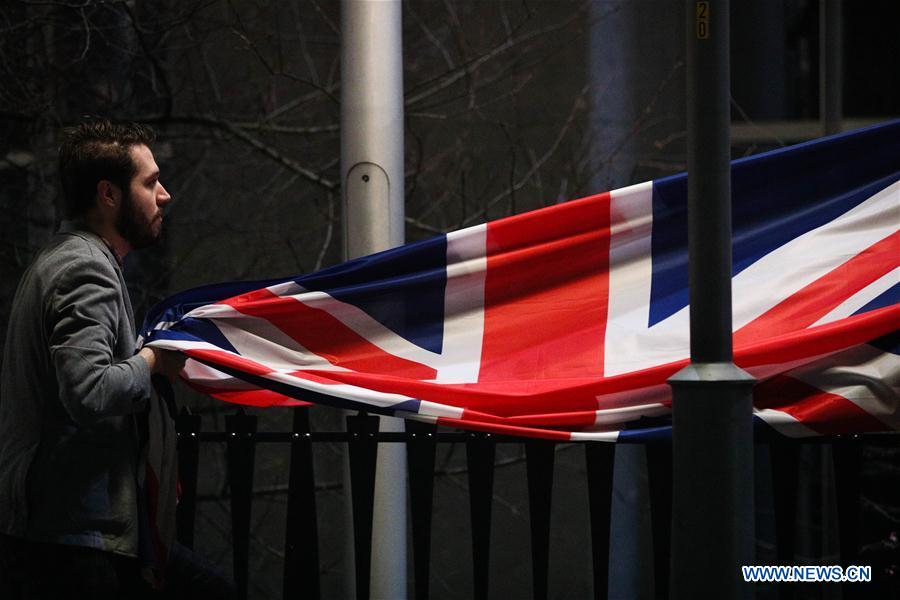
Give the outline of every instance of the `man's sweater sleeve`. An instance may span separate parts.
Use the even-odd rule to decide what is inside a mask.
[[[72,419],[80,423],[88,423],[100,418],[134,413],[144,409],[151,393],[150,370],[146,361],[137,354],[119,362],[114,358],[121,292],[117,275],[110,265],[92,259],[88,265],[78,262],[68,267],[59,277],[46,317],[48,321],[50,355],[56,372],[60,399]]]

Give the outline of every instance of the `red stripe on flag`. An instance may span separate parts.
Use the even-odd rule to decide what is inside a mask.
[[[318,370],[314,373],[307,369],[303,369],[290,372],[289,375],[299,378],[308,380],[312,382],[327,385],[337,385],[341,383],[332,378],[327,376],[332,371],[324,371]]]
[[[577,412],[567,412],[514,416],[506,418],[503,422],[514,426],[581,428],[593,427],[596,423],[597,417],[596,411],[579,411]],[[465,411],[463,415],[466,419],[469,415],[469,411]]]
[[[449,427],[456,427],[469,430],[482,431],[506,435],[529,437],[563,441],[567,441],[571,439],[570,433],[561,431],[506,425],[495,423],[489,423],[444,417],[438,417],[437,424]]]
[[[844,349],[873,340],[896,330],[900,314],[900,305],[896,304],[855,315],[816,327],[801,330],[759,341],[744,342],[741,346],[735,344],[735,363],[742,368],[781,363],[790,363],[805,357],[814,357]]]
[[[199,392],[229,403],[260,407],[277,406],[305,406],[311,404],[297,400],[270,390],[260,389],[245,390],[216,388],[187,382],[188,385]]]
[[[301,406],[310,404],[273,391],[259,388],[231,387],[224,383],[220,386],[203,384],[186,380],[187,384],[198,391],[228,402],[256,406]],[[201,349],[184,349],[183,353],[214,368],[217,365],[253,375],[264,377],[276,371],[266,365],[226,351]],[[341,383],[327,377],[328,371],[321,371],[325,376],[303,370],[298,370],[284,374],[318,383],[334,385]]]
[[[292,298],[277,296],[265,288],[229,299],[222,302],[247,315],[265,319],[310,351],[324,358],[333,364],[357,371],[373,373],[387,373],[417,379],[433,379],[438,375],[434,369],[420,363],[404,359],[386,352],[352,330],[339,320],[323,310],[311,307]]]
[[[597,378],[581,378],[576,386],[572,388],[574,380],[546,380],[542,382],[510,381],[469,384],[441,384],[384,375],[376,375],[345,371],[313,371],[318,375],[328,378],[331,383],[342,383],[385,393],[397,394],[463,408],[484,411],[502,417],[524,414],[546,413],[550,405],[555,410],[566,411],[597,410],[597,396],[587,387],[597,382]]]
[[[463,409],[460,419],[467,421],[489,423],[497,423],[511,426],[530,427],[576,427],[583,428],[595,425],[596,421],[596,411],[563,412],[559,413],[545,413],[526,415],[504,416],[467,409]]]
[[[609,193],[557,206],[553,209],[520,215],[489,224],[487,230],[487,268],[485,284],[484,336],[479,381],[564,378],[603,375],[603,352],[608,306],[609,220]]]
[[[734,333],[734,342],[736,346],[807,328],[813,324],[858,291],[897,267],[900,256],[900,233],[895,233],[879,241],[825,275],[784,300]]]
[[[611,377],[591,377],[560,380],[529,381],[523,378],[517,380],[482,382],[471,384],[438,384],[390,376],[341,371],[337,372],[313,371],[317,375],[335,382],[348,384],[386,393],[392,393],[487,413],[500,417],[548,413],[548,407],[561,412],[572,412],[625,406],[619,403],[614,406],[604,405],[603,396],[664,384],[669,377],[689,363],[683,360]],[[735,348],[735,362],[743,368],[792,363],[804,358],[819,356],[860,344],[894,331],[900,315],[900,306],[895,305],[857,315],[818,327]],[[668,399],[659,399],[664,405]]]
[[[252,375],[263,376],[273,372],[274,370],[262,364],[257,362],[226,351],[219,350],[195,349],[182,350],[183,353],[202,362],[210,362],[248,373]]]
[[[891,429],[886,425],[843,396],[827,392],[789,376],[781,375],[757,385],[754,389],[754,405],[760,409],[773,409],[790,415],[806,426],[820,434],[829,435],[844,433],[848,431],[886,431]]]

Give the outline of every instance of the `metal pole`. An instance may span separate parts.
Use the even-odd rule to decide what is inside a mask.
[[[688,192],[691,364],[669,380],[673,390],[673,432],[672,595],[675,599],[752,597],[752,587],[742,581],[740,565],[753,563],[753,500],[752,377],[732,363],[731,270],[730,107],[729,38],[729,0],[687,1]]]
[[[344,218],[344,245],[346,258],[354,258],[404,244],[404,120],[403,105],[401,0],[342,0],[341,123],[341,163]],[[406,447],[400,443],[378,447],[372,540],[370,591],[372,598],[406,598],[407,561],[406,470]],[[382,416],[380,431],[405,431],[402,420]]]
[[[825,136],[841,132],[842,111],[842,89],[843,85],[842,74],[842,17],[841,0],[820,0],[819,62],[820,78],[820,118]]]

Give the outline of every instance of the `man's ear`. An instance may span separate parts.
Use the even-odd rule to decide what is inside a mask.
[[[114,209],[118,207],[121,201],[121,190],[117,185],[107,180],[100,180],[97,185],[97,198],[101,207]]]

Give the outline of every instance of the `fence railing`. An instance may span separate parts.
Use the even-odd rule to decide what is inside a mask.
[[[377,432],[378,417],[361,415],[347,417],[347,432],[310,432],[308,407],[295,408],[292,432],[257,432],[257,417],[239,411],[226,417],[226,432],[202,432],[200,417],[182,410],[177,422],[180,478],[183,492],[177,511],[177,539],[183,544],[193,548],[200,443],[224,443],[229,476],[234,575],[240,599],[247,599],[255,448],[260,443],[291,443],[291,457],[286,516],[283,597],[287,599],[320,599],[319,542],[313,460],[313,443],[342,442],[348,445],[349,455],[357,598],[368,599],[369,568],[376,453],[380,443],[407,443],[415,599],[429,598],[430,552],[436,444],[451,442],[465,442],[472,538],[473,599],[487,598],[489,583],[490,541],[496,444],[517,443],[525,445],[532,565],[532,592],[535,599],[547,598],[555,442],[478,433],[445,432],[425,423],[407,422],[407,432]],[[607,597],[614,444],[584,442],[586,464],[594,597],[601,600]],[[646,443],[652,534],[655,587],[658,598],[668,597],[672,479],[670,442]],[[791,564],[794,559],[798,478],[799,444],[791,440],[772,440],[770,444],[778,564]],[[857,564],[861,435],[832,440],[836,484],[841,564]],[[897,444],[897,436],[866,438],[867,443]],[[783,597],[790,597],[792,590],[783,586]]]

